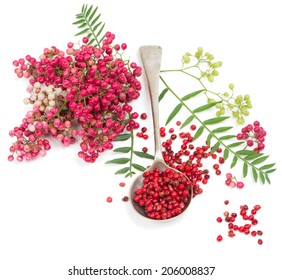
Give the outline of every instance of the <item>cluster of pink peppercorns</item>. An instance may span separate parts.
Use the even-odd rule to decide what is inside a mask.
[[[237,188],[242,189],[244,187],[244,183],[240,181],[237,181],[236,177],[231,174],[232,173],[227,173],[226,175],[226,179],[225,184],[230,187],[232,188],[237,187]]]
[[[248,124],[246,127],[242,128],[241,133],[238,134],[237,137],[238,140],[245,140],[248,147],[253,147],[256,143],[256,146],[252,149],[256,152],[259,152],[263,150],[265,147],[264,140],[265,142],[266,131],[261,127],[259,122],[257,121],[256,121],[252,124]]]
[[[236,236],[235,232],[242,233],[246,235],[250,235],[253,237],[260,236],[264,233],[260,230],[252,230],[252,227],[256,226],[258,224],[258,220],[254,217],[261,208],[261,206],[260,205],[256,205],[251,209],[246,205],[241,205],[240,208],[240,214],[241,218],[245,221],[245,224],[240,226],[236,225],[235,222],[238,217],[237,213],[233,212],[234,213],[230,213],[226,210],[223,214],[224,217],[217,217],[216,221],[221,224],[223,220],[228,224],[228,237],[232,238]],[[216,240],[220,243],[223,239],[222,235],[218,235]],[[264,243],[260,237],[257,241],[260,246]],[[223,204],[228,205],[229,204],[229,200],[225,200]],[[250,210],[250,212],[249,213],[246,211]]]
[[[45,48],[38,61],[29,55],[13,62],[15,72],[18,77],[28,78],[30,85],[28,89],[30,96],[24,100],[25,104],[32,104],[33,108],[26,115],[21,124],[10,131],[10,137],[16,137],[16,141],[10,148],[11,155],[7,158],[11,161],[16,157],[18,161],[34,159],[39,155],[44,156],[50,145],[46,137],[50,135],[59,140],[66,146],[75,142],[76,138],[81,139],[78,156],[87,162],[94,162],[100,153],[113,148],[112,141],[125,130],[129,131],[139,128],[139,124],[136,120],[138,115],[128,103],[138,98],[140,94],[141,84],[137,79],[142,73],[141,68],[135,62],[129,63],[121,58],[123,51],[127,48],[126,44],[112,44],[115,38],[114,34],[107,32],[100,46],[87,46],[88,38],[83,38],[83,44],[77,48],[70,42],[65,53],[55,47]]]

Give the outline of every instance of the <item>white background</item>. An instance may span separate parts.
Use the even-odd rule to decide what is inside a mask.
[[[129,268],[149,268],[160,271],[147,279],[160,279],[161,266],[216,266],[214,275],[194,277],[189,276],[167,277],[165,279],[253,279],[271,277],[277,280],[281,272],[281,236],[279,228],[281,219],[281,182],[279,176],[281,149],[279,134],[281,128],[281,30],[282,22],[279,1],[154,1],[148,0],[138,1],[51,1],[17,1],[1,1],[0,15],[1,30],[0,75],[1,83],[0,138],[0,279],[7,280],[84,279],[84,276],[76,277],[67,276],[67,270],[73,266],[82,268],[88,266],[99,268],[118,267],[125,265]],[[54,46],[64,50],[67,42],[79,40],[73,36],[77,31],[72,23],[84,2],[98,5],[107,29],[116,34],[117,43],[125,42],[129,45],[127,53],[132,59],[140,63],[137,54],[139,46],[147,44],[157,44],[163,47],[162,69],[179,68],[181,55],[187,51],[194,52],[199,45],[224,62],[217,81],[219,90],[233,81],[237,93],[250,93],[253,103],[253,108],[248,121],[259,120],[268,133],[265,152],[271,155],[269,163],[277,162],[278,171],[271,175],[272,185],[255,184],[251,178],[245,179],[245,189],[228,189],[224,184],[224,176],[213,176],[209,184],[204,187],[204,193],[194,199],[188,212],[181,218],[165,223],[154,223],[137,216],[128,203],[121,202],[121,198],[128,193],[131,180],[112,175],[119,166],[105,166],[103,162],[114,157],[112,153],[105,153],[95,164],[87,165],[77,159],[78,145],[66,149],[52,141],[53,148],[44,159],[21,164],[7,162],[8,150],[12,141],[7,132],[20,123],[27,109],[22,101],[26,94],[27,82],[15,78],[12,61],[29,54],[38,58],[44,47]],[[226,225],[216,223],[215,219],[227,208],[222,202],[226,199],[230,200],[229,210],[238,211],[240,204],[259,205],[263,206],[257,217],[259,221],[257,228],[263,230],[264,245],[259,246],[254,238],[241,234],[232,239],[227,237]],[[143,90],[142,96],[135,106],[140,114],[148,109],[148,97]],[[162,124],[167,115],[171,102],[161,104]],[[153,140],[138,143],[140,149],[145,145],[153,152]],[[113,197],[112,205],[104,202],[108,194]],[[222,243],[215,242],[218,234],[225,235]],[[241,164],[232,172],[241,175]],[[107,277],[93,276],[88,279],[111,279]],[[123,189],[117,185],[124,180],[127,185]],[[229,162],[223,169],[223,174],[228,171]],[[147,125],[152,136],[149,117]],[[179,94],[189,93],[189,87]],[[133,275],[127,279],[142,278]]]

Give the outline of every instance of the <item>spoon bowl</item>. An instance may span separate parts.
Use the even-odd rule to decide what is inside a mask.
[[[145,171],[153,170],[157,168],[162,172],[169,169],[177,173],[182,174],[189,182],[189,180],[184,174],[177,170],[167,165],[163,159],[161,148],[161,143],[159,131],[159,114],[158,105],[159,83],[159,77],[161,61],[162,54],[162,50],[160,46],[142,46],[139,50],[140,56],[143,64],[143,68],[147,81],[148,85],[148,89],[150,97],[154,129],[155,151],[155,155],[154,160],[150,167]],[[148,217],[145,211],[145,207],[140,206],[134,199],[136,190],[143,187],[143,174],[138,175],[132,184],[130,190],[130,200],[133,207],[140,215],[148,219],[153,220]],[[192,197],[192,188],[189,188],[189,198],[184,207],[181,213],[168,219],[164,220],[155,220],[158,221],[166,221],[171,220],[183,214],[189,205],[191,201]]]

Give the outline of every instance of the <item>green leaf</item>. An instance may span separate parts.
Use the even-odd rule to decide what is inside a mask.
[[[218,141],[212,148],[210,152],[212,154],[218,149],[221,143]]]
[[[271,182],[268,175],[267,174],[263,174],[265,175],[265,178],[269,185],[270,183],[271,185]]]
[[[199,107],[193,110],[194,113],[198,113],[206,110],[215,106],[217,104],[222,102],[212,102],[214,103],[210,103]]]
[[[255,182],[257,182],[258,176],[257,172],[255,168],[256,167],[252,167],[253,179],[254,177]]]
[[[235,154],[242,155],[249,155],[255,153],[253,151],[247,150],[240,150],[235,152],[237,153]]]
[[[79,36],[87,32],[88,30],[89,32],[89,28],[87,28],[85,29],[80,32],[76,34],[75,35],[75,36]]]
[[[121,134],[117,136],[113,141],[125,141],[129,139],[130,137],[131,139],[131,134]]]
[[[75,22],[74,22],[71,24],[77,25],[82,23],[86,21],[84,19],[80,19],[82,20],[79,20]]]
[[[96,16],[90,24],[91,26],[95,26],[94,25],[98,20],[100,18],[101,14],[97,15],[99,16]]]
[[[270,173],[272,173],[276,171],[276,169],[272,169],[265,171],[265,172],[269,174]]]
[[[259,157],[263,155],[263,153],[259,153],[253,152],[253,153],[245,157],[244,159],[248,161]]]
[[[244,143],[244,141],[238,141],[240,142],[236,142],[228,145],[227,147],[231,148],[236,147]]]
[[[94,43],[95,39],[94,38],[90,40],[87,44],[88,45],[92,45]]]
[[[86,13],[86,17],[88,17],[92,10],[93,6],[92,4]]]
[[[81,10],[83,14],[84,14],[87,9],[87,3],[86,5],[84,4],[83,3],[82,9],[83,10]]]
[[[212,118],[204,121],[203,123],[206,125],[216,124],[221,122],[231,117],[227,116],[224,116],[226,117],[222,117]]]
[[[219,133],[227,131],[233,128],[232,126],[227,126],[229,127],[220,127],[213,130],[211,131],[214,133]],[[235,137],[234,135],[233,137]]]
[[[131,149],[131,147],[119,147],[121,148],[117,148],[113,150],[113,152],[128,153]]]
[[[243,177],[245,178],[247,176],[248,170],[248,164],[245,162],[244,161],[243,168]]]
[[[261,172],[259,172],[260,179],[263,184],[265,184],[265,178],[263,173]]]
[[[154,159],[154,156],[150,154],[142,152],[136,151],[134,151],[134,154],[139,157],[142,158],[150,159]]]
[[[76,14],[75,17],[78,19],[83,19],[84,21],[84,15],[80,14]]]
[[[85,23],[83,23],[79,26],[78,27],[79,29],[84,27],[88,24],[84,22]]]
[[[202,92],[206,90],[204,89],[200,89],[202,90],[198,90],[188,94],[181,98],[183,101],[189,100],[191,98],[201,93]]]
[[[238,160],[238,157],[235,155],[233,158],[230,168],[233,168],[236,164]]]
[[[105,163],[107,164],[123,164],[128,163],[130,159],[128,158],[115,158],[117,159],[110,160]]]
[[[105,23],[104,23],[99,30],[96,35],[96,37],[99,37],[103,30],[105,26]],[[99,45],[100,43],[104,38],[106,36],[103,36],[99,42]]]
[[[128,174],[126,174],[125,178],[129,177],[130,175],[130,177],[135,174],[137,174],[133,171],[129,172]]]
[[[204,126],[200,126],[196,132],[193,138],[193,142],[194,141],[200,137],[204,130]]]
[[[234,135],[227,135],[220,137],[219,140],[227,140],[237,137]]]
[[[224,151],[223,156],[224,160],[228,160],[227,159],[229,155],[229,150],[227,147]]]
[[[263,156],[253,161],[252,162],[251,164],[254,165],[259,164],[265,161],[269,156]]]
[[[180,129],[181,129],[189,124],[193,121],[194,117],[194,115],[191,115],[191,116],[187,118],[181,126]]]
[[[211,142],[211,140],[213,136],[212,134],[209,134],[206,141],[208,146],[210,146]]]
[[[273,164],[268,164],[263,166],[259,168],[259,170],[263,170],[272,168],[275,164],[276,163],[271,163]]]
[[[165,88],[160,94],[158,98],[158,102],[160,102],[164,97],[168,91],[168,88]]]
[[[125,167],[121,169],[119,169],[119,170],[114,173],[116,174],[124,174],[129,171],[130,168],[129,167]]]
[[[98,8],[98,5],[93,11],[88,19],[89,23],[91,21],[95,14]]]
[[[142,172],[146,170],[146,168],[138,164],[132,163],[132,165],[136,170],[141,171],[142,171]]]
[[[182,107],[182,103],[179,103],[173,110],[170,114],[166,122],[166,125],[178,114]]]
[[[93,30],[93,32],[103,23],[101,22],[100,22],[94,26],[92,30]]]

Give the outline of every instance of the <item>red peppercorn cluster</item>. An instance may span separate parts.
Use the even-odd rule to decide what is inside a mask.
[[[220,224],[223,220],[227,223],[228,227],[228,232],[227,236],[232,238],[236,236],[236,233],[242,233],[246,235],[250,235],[253,237],[260,236],[264,233],[260,230],[252,230],[252,227],[256,226],[258,224],[258,220],[254,217],[261,208],[261,206],[260,205],[256,205],[251,209],[246,205],[241,205],[240,208],[240,215],[243,221],[244,221],[244,225],[240,225],[235,224],[236,220],[239,217],[236,212],[230,213],[226,210],[223,214],[223,218],[221,217],[217,217],[216,220]],[[218,235],[217,239],[220,243],[223,239],[222,235]],[[258,239],[258,244],[262,244],[263,243],[262,239]],[[227,204],[225,200],[224,204],[226,205],[229,204],[229,200]]]
[[[218,157],[216,153],[210,153],[210,147],[206,145],[198,147],[196,147],[192,144],[193,136],[188,132],[181,132],[177,134],[175,133],[175,129],[171,128],[167,130],[169,131],[170,137],[164,141],[162,143],[163,150],[162,154],[165,161],[168,165],[184,174],[190,181],[192,185],[191,186],[193,189],[193,197],[203,192],[200,183],[207,184],[210,177],[208,169],[203,169],[203,164],[201,160],[211,158],[215,160],[218,159],[219,164],[212,165],[217,176],[221,174],[219,163],[220,164],[224,164],[224,160],[222,157]],[[173,151],[172,147],[176,139],[181,139],[180,150],[176,152]],[[163,139],[166,135],[166,129],[162,126],[160,129],[160,135]],[[193,124],[190,129],[194,130],[197,128]],[[221,153],[222,149],[218,149],[217,153]]]
[[[18,138],[10,149],[11,153],[8,160],[13,161],[15,153],[19,161],[32,159],[50,148],[49,142],[45,139],[48,134],[59,140],[67,147],[74,142],[77,137],[81,138],[79,157],[88,162],[94,162],[100,153],[113,147],[112,142],[124,129],[128,131],[139,128],[139,124],[136,120],[138,115],[128,103],[139,98],[141,85],[137,79],[141,74],[141,67],[122,59],[122,53],[126,48],[126,44],[119,45],[113,43],[116,36],[108,31],[100,46],[96,47],[87,44],[88,38],[83,39],[84,44],[75,49],[74,43],[69,43],[65,53],[55,47],[45,48],[39,60],[29,55],[13,62],[17,76],[29,79],[30,85],[28,89],[30,96],[25,99],[25,104],[33,104],[33,109],[28,112],[21,125],[15,128],[10,132],[10,136]]]
[[[252,124],[248,124],[246,127],[242,128],[241,133],[238,134],[237,137],[238,140],[245,140],[248,147],[253,147],[256,142],[256,148],[255,146],[253,150],[256,152],[259,152],[263,150],[265,147],[264,140],[265,142],[266,131],[261,127],[259,122],[257,121],[256,121]]]
[[[161,171],[157,168],[149,171],[145,171],[143,174],[143,185],[135,191],[134,201],[144,208],[147,216],[151,219],[161,220],[169,219],[180,214],[185,209],[189,202],[191,197],[190,190],[191,186],[191,182],[186,179],[184,175],[176,172],[168,168],[163,171]]]

